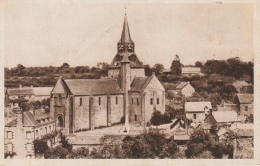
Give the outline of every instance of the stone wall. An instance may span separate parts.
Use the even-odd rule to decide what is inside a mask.
[[[123,95],[111,95],[111,124],[119,123],[124,114],[123,109]],[[118,101],[116,105],[116,97]]]
[[[75,97],[74,98],[74,131],[77,131],[81,129],[89,129],[90,126],[89,125],[90,121],[89,123],[89,96],[77,96]],[[80,100],[82,100],[82,104],[80,107]]]
[[[240,104],[240,114],[243,115],[250,116],[250,114],[253,114],[253,104]]]
[[[103,96],[93,96],[93,108],[95,111],[95,128],[105,126],[107,126],[107,96],[101,95]]]
[[[129,122],[131,123],[138,122],[136,123],[141,123],[142,121],[142,103],[141,103],[142,101],[140,93],[136,92],[130,92],[129,95]]]
[[[144,68],[131,68],[130,71],[130,81],[132,82],[135,77],[145,77],[145,75]]]
[[[188,119],[193,121],[194,122],[198,123],[199,122],[203,123],[203,122],[205,118],[205,113],[203,112],[186,112],[186,118],[188,118]],[[194,118],[194,114],[196,114],[196,119]]]

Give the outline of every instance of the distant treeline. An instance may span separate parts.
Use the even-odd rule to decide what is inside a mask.
[[[59,67],[50,66],[48,67],[26,67],[19,63],[16,67],[10,68],[5,67],[5,87],[16,87],[20,84],[24,85],[45,86],[54,86],[59,76],[61,75],[65,78],[78,79],[84,79],[82,78],[91,79],[97,79],[103,76],[107,76],[109,64],[105,62],[100,62],[95,66],[91,67],[87,66],[83,66],[71,67],[68,63],[64,63]],[[225,76],[233,77],[236,79],[242,79],[250,83],[253,83],[253,62],[245,62],[241,61],[238,57],[234,57],[226,60],[209,60],[205,63],[197,61],[193,66],[200,67],[203,73],[207,75],[213,74],[217,74]],[[149,65],[144,65],[146,75],[149,76],[154,72],[162,82],[169,82],[181,80],[186,79],[179,75],[175,75],[176,71],[172,71],[173,74],[167,77],[162,75],[162,71],[165,67],[161,64],[157,63],[152,67]],[[172,63],[171,70],[176,69],[176,63]],[[182,64],[178,66],[183,66]]]

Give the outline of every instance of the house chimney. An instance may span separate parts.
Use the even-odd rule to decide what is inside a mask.
[[[22,89],[22,85],[20,83],[19,88]]]
[[[12,111],[15,113],[15,116],[17,124],[16,126],[18,127],[22,127],[23,125],[23,112],[20,108],[16,108]]]
[[[33,85],[29,86],[32,88],[30,89],[33,89]]]

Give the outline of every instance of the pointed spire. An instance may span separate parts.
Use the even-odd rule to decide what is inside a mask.
[[[122,33],[121,38],[119,42],[124,43],[122,42],[126,43],[130,43],[131,42],[132,44],[131,36],[130,38],[130,33],[127,19],[126,12],[125,14],[124,21]]]

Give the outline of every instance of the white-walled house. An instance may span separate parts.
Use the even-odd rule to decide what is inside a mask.
[[[195,91],[195,90],[191,84],[189,83],[191,82],[181,82],[176,88],[176,90],[180,92],[180,93],[186,97],[191,97]]]

